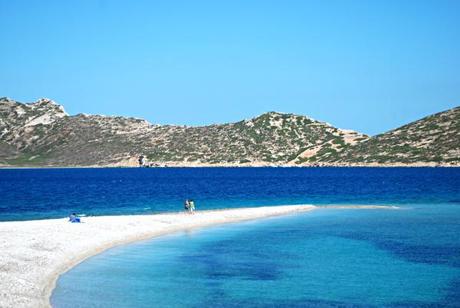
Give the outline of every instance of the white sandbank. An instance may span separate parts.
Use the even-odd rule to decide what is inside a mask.
[[[287,205],[265,207],[230,209],[197,212],[193,215],[185,213],[170,213],[150,215],[137,215],[84,217],[81,224],[68,223],[68,218],[27,221],[0,222],[0,307],[50,307],[49,298],[59,275],[89,257],[115,246],[170,233],[207,226],[308,211],[315,209],[313,205]],[[379,206],[355,206],[351,208],[392,208]]]

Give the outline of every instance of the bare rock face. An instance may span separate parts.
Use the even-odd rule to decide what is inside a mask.
[[[388,133],[371,138],[355,131],[338,129],[329,124],[304,116],[274,112],[265,113],[255,118],[233,123],[195,127],[164,125],[153,125],[142,119],[79,114],[71,117],[64,111],[63,107],[48,99],[41,99],[34,103],[25,104],[6,98],[0,98],[0,165],[10,166],[136,166],[137,157],[144,154],[148,162],[158,165],[239,165],[343,165],[403,162],[420,162],[457,163],[459,155],[459,108],[423,119]],[[407,140],[411,151],[401,145],[401,140]],[[434,149],[438,150],[436,155],[429,154]],[[381,155],[388,152],[387,157]]]
[[[48,99],[41,99],[34,103],[28,104],[19,103],[8,98],[0,98],[0,157],[13,159],[12,163],[15,165],[14,158],[21,157],[27,152],[29,148],[33,148],[38,141],[46,134],[49,128],[53,126],[55,122],[68,116],[63,107]]]
[[[49,99],[43,98],[31,104],[22,104],[8,98],[4,97],[0,99],[0,124],[4,131],[7,126],[11,127],[18,126],[23,127],[39,125],[45,125],[50,124],[57,119],[68,116],[63,107],[57,104],[53,101]]]

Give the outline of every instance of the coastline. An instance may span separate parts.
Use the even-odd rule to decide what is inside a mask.
[[[148,215],[102,216],[82,218],[83,223],[79,224],[68,223],[67,218],[24,221],[9,221],[0,223],[0,232],[3,236],[0,240],[0,296],[0,307],[50,307],[49,299],[59,275],[88,258],[116,246],[172,233],[215,225],[296,213],[312,210],[316,207],[309,205],[295,205],[293,206],[278,206],[204,211],[191,215],[183,212]]]
[[[68,223],[67,218],[40,220],[0,222],[0,231],[2,237],[0,241],[0,249],[2,253],[0,257],[0,307],[50,307],[50,297],[59,276],[86,259],[113,247],[172,233],[216,225],[305,212],[323,208],[346,209],[393,209],[397,207],[368,205],[358,206],[336,206],[318,207],[311,205],[283,205],[263,207],[215,210],[198,212],[193,215],[181,212],[150,215],[105,216],[87,217],[82,218],[83,223],[79,224]]]
[[[253,165],[246,164],[166,164],[158,166],[144,167],[129,165],[92,165],[70,166],[20,166],[0,165],[0,170],[29,169],[120,169],[124,168],[133,169],[139,168],[143,169],[182,168],[460,168],[460,164],[447,164],[443,163],[439,164],[417,163],[412,164],[330,164],[312,165],[280,164],[251,164]]]

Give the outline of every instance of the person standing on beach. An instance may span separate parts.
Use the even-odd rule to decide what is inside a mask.
[[[184,203],[184,210],[188,212],[190,211],[190,202],[187,198]]]
[[[195,209],[195,207],[194,200],[190,200],[189,203],[190,212],[193,213],[194,213]]]

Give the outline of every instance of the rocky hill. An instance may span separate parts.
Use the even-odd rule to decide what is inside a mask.
[[[390,131],[386,133],[375,136],[350,147],[345,151],[326,157],[315,160],[327,164],[352,165],[356,164],[361,165],[377,165],[381,164],[400,165],[460,165],[460,106],[452,109],[432,115]]]
[[[199,127],[153,125],[141,119],[80,114],[73,116],[67,115],[62,107],[45,98],[30,104],[23,104],[3,97],[0,101],[0,163],[4,165],[23,166],[54,166],[135,165],[140,155],[146,156],[148,162],[163,165],[275,165],[303,163],[314,154],[318,157],[341,151],[353,144],[368,139],[365,135],[349,130],[340,130],[328,124],[303,116],[270,112],[255,118],[234,123]]]
[[[144,156],[148,165],[190,166],[199,165],[246,165],[250,166],[277,165],[358,165],[393,164],[460,164],[459,157],[460,145],[458,133],[460,129],[459,108],[434,115],[373,138],[350,130],[343,130],[305,116],[269,112],[255,118],[233,123],[196,127],[164,125],[153,125],[142,119],[79,114],[72,116],[68,115],[61,106],[47,98],[26,105],[7,98],[0,98],[0,165],[7,166],[136,166],[140,156]]]
[[[317,121],[304,116],[269,112],[253,119],[227,124],[198,127],[176,127],[170,126],[160,127],[152,133],[150,141],[153,146],[145,150],[149,159],[153,161],[168,162],[182,162],[220,164],[284,164],[295,161],[300,161],[307,151],[321,148],[326,152],[335,149],[339,151],[360,140],[364,140],[369,137],[352,131],[346,131],[338,129],[326,123]]]

